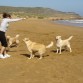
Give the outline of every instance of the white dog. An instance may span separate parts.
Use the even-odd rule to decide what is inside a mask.
[[[36,53],[37,51],[40,56],[39,60],[40,59],[42,59],[42,54],[44,54],[46,50],[46,48],[49,48],[53,46],[53,42],[52,42],[47,46],[43,45],[45,44],[41,44],[34,42],[33,43],[30,39],[29,41],[29,38],[24,38],[23,40],[27,46],[28,49],[31,54],[30,53],[30,58],[29,59],[33,58],[35,53]]]
[[[11,47],[13,45],[17,46],[19,43],[19,38],[18,40],[19,35],[18,33],[15,37],[7,36],[6,36],[8,44],[8,47]]]
[[[71,52],[72,52],[70,44],[69,40],[70,41],[71,40],[73,36],[71,36],[67,39],[63,40],[62,41],[61,36],[56,36],[56,43],[57,49],[57,53],[61,54],[61,51],[62,47],[68,47],[70,51]]]

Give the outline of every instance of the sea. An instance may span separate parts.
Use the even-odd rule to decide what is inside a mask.
[[[57,22],[55,23],[62,24],[72,26],[83,27],[83,20],[59,20],[54,22]]]

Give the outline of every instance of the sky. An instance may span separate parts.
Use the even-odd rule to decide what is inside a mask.
[[[0,6],[8,6],[21,7],[43,7],[50,8],[61,11],[66,12],[74,12],[81,15],[82,17],[83,15],[83,7],[82,9],[83,5],[83,0],[0,0]]]

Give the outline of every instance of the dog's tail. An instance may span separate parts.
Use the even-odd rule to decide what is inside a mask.
[[[72,36],[70,36],[67,40],[69,41],[70,40],[74,37]]]
[[[16,36],[16,40],[19,36],[19,35],[18,33]]]
[[[48,48],[52,47],[54,43],[51,41],[51,43],[47,46],[45,47]]]

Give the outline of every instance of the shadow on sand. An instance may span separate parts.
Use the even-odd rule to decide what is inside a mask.
[[[19,54],[24,56],[30,58],[30,54]],[[40,58],[40,57],[37,53],[34,57]],[[50,55],[46,55],[41,57],[43,57],[43,58],[48,56]]]

